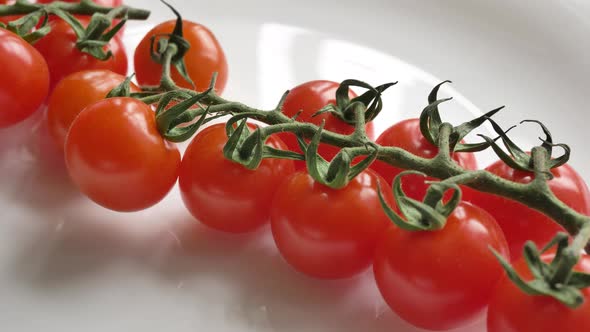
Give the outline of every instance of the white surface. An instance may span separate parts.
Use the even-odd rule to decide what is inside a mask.
[[[247,236],[233,237],[210,231],[196,224],[184,209],[176,190],[159,206],[141,213],[119,214],[105,211],[82,197],[70,186],[58,160],[51,157],[38,117],[18,127],[0,133],[0,330],[14,332],[59,331],[117,332],[204,331],[234,332],[263,331],[296,332],[417,331],[392,314],[380,299],[369,272],[356,279],[335,282],[315,281],[293,272],[278,256],[267,229]],[[570,143],[574,150],[573,165],[590,180],[590,151],[585,148],[589,115],[586,106],[590,68],[590,8],[586,1],[497,1],[412,1],[390,0],[346,1],[287,1],[279,0],[194,2],[177,0],[172,2],[189,19],[201,22],[212,28],[227,52],[231,72],[226,97],[262,107],[273,107],[284,90],[307,80],[358,78],[374,84],[400,80],[400,84],[386,94],[384,117],[377,123],[380,130],[393,121],[419,114],[434,83],[450,78],[472,104],[448,87],[441,93],[455,97],[455,101],[443,108],[445,119],[462,120],[478,109],[487,110],[505,104],[509,108],[498,117],[505,126],[527,117],[543,120],[553,129],[556,141]],[[128,1],[130,5],[154,9],[149,23],[134,23],[127,28],[127,44],[131,49],[150,25],[173,16],[156,1]],[[515,130],[519,142],[530,143],[537,134],[536,130]],[[482,325],[461,331],[484,332]]]

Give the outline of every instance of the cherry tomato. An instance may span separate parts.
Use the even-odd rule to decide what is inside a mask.
[[[484,193],[465,188],[463,198],[467,200],[489,212],[503,229],[510,247],[512,261],[518,259],[522,254],[525,242],[532,239],[540,248],[551,240],[558,231],[566,231],[558,224],[546,216],[522,204],[503,197]],[[555,195],[574,210],[583,214],[590,215],[590,193],[583,179],[572,167],[567,164],[552,170],[555,179],[549,181],[549,186]],[[529,183],[535,176],[531,173],[519,171],[513,169],[500,160],[486,168],[487,171],[506,179],[520,183]]]
[[[396,124],[390,127],[386,130],[377,138],[376,143],[385,146],[391,146],[401,148],[420,157],[427,158],[434,158],[438,152],[438,148],[426,140],[420,130],[419,119],[407,119]],[[411,198],[421,200],[424,196],[428,187],[423,176],[417,175],[407,175],[402,180],[402,185],[405,193]],[[370,167],[385,178],[391,186],[394,178],[404,170],[392,166],[384,162],[377,160]],[[477,163],[473,154],[467,153],[454,153],[453,158],[461,167],[468,169],[477,169]],[[433,180],[431,177],[425,180]]]
[[[106,70],[87,70],[74,73],[61,80],[52,93],[48,103],[47,118],[49,126],[49,130],[54,140],[59,147],[63,148],[68,131],[72,123],[78,114],[86,107],[105,98],[110,91],[125,80],[125,76]],[[139,92],[140,90],[135,84],[131,84],[131,92]]]
[[[487,332],[535,332],[574,331],[590,331],[590,287],[582,290],[585,301],[578,309],[571,309],[551,297],[545,296],[530,296],[526,294],[516,286],[507,277],[503,277],[496,287],[489,304],[487,320]],[[513,265],[516,270],[526,280],[532,280],[532,275],[522,258]],[[589,255],[583,255],[574,270],[581,272],[590,273],[590,259]],[[547,263],[553,259],[553,255],[543,255],[542,259]]]
[[[93,57],[89,54],[79,51],[75,46],[77,38],[74,32],[68,24],[62,20],[52,20],[49,24],[51,28],[51,32],[46,36],[33,45],[44,57],[49,65],[51,84],[51,90],[66,76],[72,73],[83,70],[100,69],[106,69],[122,75],[126,75],[128,67],[127,58],[124,47],[121,40],[116,36],[109,43],[108,48],[113,53],[113,57],[105,61],[101,61]],[[88,19],[81,19],[82,25],[88,25]]]
[[[380,205],[377,186],[379,181],[385,182],[380,176],[369,170],[360,174],[345,187],[337,190],[318,183],[305,171],[298,171],[279,187],[272,204],[271,219],[271,229],[276,244],[284,259],[298,271],[313,277],[325,279],[334,279],[350,277],[363,271],[371,264],[378,237],[391,223]],[[393,202],[391,191],[385,191],[386,199]]]
[[[342,134],[350,134],[354,132],[354,127],[343,121],[331,114],[325,113],[314,117],[313,115],[322,108],[330,104],[336,105],[336,91],[339,87],[339,83],[323,80],[317,80],[304,83],[291,89],[285,101],[282,111],[287,116],[292,117],[301,111],[297,117],[297,121],[311,123],[319,125],[325,120],[325,129]],[[281,133],[277,134],[287,145],[290,151],[301,152],[300,148],[295,135],[291,133]],[[330,160],[339,152],[339,148],[326,144],[319,144],[318,153],[325,159]],[[373,139],[374,135],[374,127],[372,123],[367,123],[366,128],[369,138]],[[306,169],[306,164],[302,161],[295,161],[296,169]],[[356,95],[352,90],[348,93],[350,98],[356,97]]]
[[[294,166],[292,161],[284,159],[264,159],[257,171],[249,170],[244,167],[225,158],[222,151],[227,139],[225,124],[215,124],[198,133],[187,148],[181,163],[179,183],[182,196],[185,205],[195,218],[207,226],[227,233],[241,233],[253,231],[269,221],[270,203],[279,184],[287,177],[294,172]],[[277,149],[286,149],[284,143],[275,137],[271,137],[266,141],[267,145]]]
[[[97,4],[102,6],[113,7],[121,6],[122,4],[122,0],[93,0],[93,2]],[[37,3],[41,3],[45,4],[55,2],[58,0],[37,0]],[[80,2],[80,0],[60,0],[64,2],[75,3]]]
[[[0,68],[2,68],[2,72],[0,76],[0,128],[8,127],[22,121],[38,110],[47,97],[49,86],[49,72],[47,64],[40,53],[21,38],[15,34],[4,29],[0,29]]]
[[[204,91],[209,87],[212,76],[214,72],[218,73],[215,90],[218,94],[222,94],[226,84],[228,76],[228,67],[226,58],[223,49],[214,35],[208,28],[200,24],[188,21],[183,21],[183,36],[191,45],[184,58],[188,73],[195,85],[196,91]],[[158,36],[172,33],[176,23],[175,19],[158,25],[148,32],[141,41],[136,49],[134,58],[135,62],[135,69],[137,80],[140,85],[159,85],[162,72],[162,65],[154,61],[151,56],[150,43],[151,36]],[[194,89],[178,72],[175,68],[172,68],[172,78],[176,84],[183,88]]]
[[[482,209],[463,201],[449,217],[446,225],[441,231],[423,232],[409,232],[394,226],[389,229],[381,240],[377,250],[374,265],[374,273],[379,290],[390,307],[403,319],[417,327],[432,330],[446,330],[468,325],[483,315],[495,284],[502,275],[503,270],[490,250],[489,245],[508,258],[508,246],[500,228],[492,217]]]
[[[165,197],[177,180],[180,163],[180,153],[175,145],[163,139],[157,130],[154,111],[147,105],[133,98],[122,97],[103,100],[89,106],[79,114],[72,124],[65,143],[65,158],[69,174],[73,181],[85,195],[97,203],[112,210],[125,212],[145,209],[155,204]]]

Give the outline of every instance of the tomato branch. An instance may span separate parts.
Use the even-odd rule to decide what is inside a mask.
[[[26,0],[18,0],[15,4],[9,5],[0,5],[0,16],[20,15],[24,15],[32,13],[36,11],[50,8],[57,9],[76,15],[86,15],[90,16],[96,13],[108,14],[114,7],[107,7],[98,5],[90,0],[82,0],[81,2],[77,3],[62,2],[60,1],[48,4],[42,4],[32,3]],[[150,15],[150,11],[142,9],[123,6],[126,10],[127,16],[128,19],[137,20],[146,20]],[[126,14],[122,12],[115,18],[121,18]]]

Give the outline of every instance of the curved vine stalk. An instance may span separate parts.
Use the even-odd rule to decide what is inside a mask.
[[[371,142],[372,149],[367,149],[367,141],[363,131],[365,126],[357,125],[355,132],[350,135],[343,135],[323,129],[319,136],[321,142],[344,148],[357,148],[355,154],[368,156],[376,151],[376,158],[398,168],[416,170],[441,180],[467,186],[476,190],[505,197],[522,203],[548,216],[564,227],[572,235],[577,235],[584,226],[590,224],[590,217],[577,212],[558,199],[548,187],[546,177],[541,175],[548,171],[544,169],[536,170],[536,180],[526,184],[512,182],[484,170],[465,170],[453,161],[450,154],[452,141],[453,126],[449,123],[442,123],[439,128],[438,138],[439,154],[431,159],[422,158],[396,147],[382,146]],[[291,132],[309,139],[318,133],[319,126],[309,123],[302,123],[288,117],[280,111],[282,99],[277,108],[270,110],[260,110],[239,102],[229,101],[217,95],[213,88],[199,98],[200,110],[186,110],[193,113],[187,118],[194,118],[205,113],[204,105],[207,105],[206,112],[209,116],[220,114],[238,115],[262,122],[269,126],[258,129],[263,139],[277,132]],[[156,103],[168,92],[177,92],[183,94],[185,99],[199,95],[199,92],[178,87],[170,77],[171,60],[176,46],[172,46],[164,52],[162,84],[158,87],[146,87],[142,96],[143,102]],[[535,147],[532,152],[534,160],[546,160],[545,149]],[[215,87],[215,74],[210,86]],[[539,169],[544,167],[542,162],[537,162]]]
[[[9,5],[0,5],[0,16],[19,15],[24,15],[32,13],[45,8],[51,8],[64,11],[74,15],[92,15],[96,13],[108,14],[113,8],[98,5],[91,0],[83,0],[79,2],[64,2],[60,1],[49,4],[39,4],[30,2],[26,0],[17,0],[15,4]],[[128,19],[137,20],[146,20],[150,15],[150,11],[142,9],[123,6],[122,7],[127,9],[115,18],[120,18],[126,15]]]

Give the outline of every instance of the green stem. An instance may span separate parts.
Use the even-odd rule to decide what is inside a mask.
[[[377,150],[377,159],[399,168],[419,171],[429,176],[467,186],[480,191],[505,197],[529,206],[548,216],[560,224],[571,234],[577,234],[586,225],[590,224],[590,217],[578,213],[556,198],[548,187],[544,176],[539,176],[540,180],[525,184],[509,181],[484,170],[472,171],[461,168],[458,164],[454,163],[450,155],[451,135],[453,131],[453,125],[444,122],[440,127],[438,142],[439,152],[435,158],[429,159],[419,157],[400,148],[374,145]],[[319,127],[310,123],[300,123],[293,120],[276,110],[268,111],[261,110],[236,102],[229,101],[220,97],[212,89],[203,99],[203,103],[209,105],[209,115],[224,113],[236,115],[247,113],[249,118],[257,120],[270,125],[261,129],[261,134],[265,137],[281,132],[291,132],[310,138],[318,131]],[[354,153],[369,155],[369,150],[365,148],[367,141],[363,126],[364,108],[355,106],[355,115],[358,121],[353,134],[346,136],[323,129],[321,136],[321,142],[344,148],[364,148]],[[171,61],[176,51],[174,47],[170,47],[164,54],[162,83],[160,89],[164,91],[169,90],[180,90],[191,96],[195,96],[198,92],[179,88],[171,79],[170,75]],[[546,175],[542,152],[533,152],[537,159],[538,172]]]
[[[434,162],[440,164],[442,169],[446,166],[452,165],[454,163],[451,156],[451,134],[453,133],[454,129],[453,125],[449,123],[442,123],[439,128],[438,143],[438,152],[435,158],[434,157]]]
[[[364,141],[368,142],[369,140],[367,136],[366,128],[366,124],[365,113],[366,109],[363,104],[359,102],[355,102],[353,106],[354,107],[355,121],[355,130],[352,138],[360,141]]]
[[[57,2],[49,4],[35,4],[25,0],[21,0],[12,5],[0,5],[0,16],[19,15],[25,15],[50,6],[53,8],[57,8],[76,15],[92,15],[96,12],[106,14],[114,8],[112,7],[107,7],[98,5],[91,1],[83,1],[79,3]],[[150,15],[150,11],[142,9],[128,7],[127,14],[129,19],[138,20],[146,20]],[[122,12],[117,18],[123,17],[124,13],[125,12]]]
[[[160,87],[165,91],[169,91],[180,90],[180,87],[177,86],[171,76],[172,60],[174,56],[178,53],[178,47],[173,43],[169,43],[162,57],[162,74],[161,78]]]
[[[590,239],[590,223],[584,225],[574,239],[573,243],[567,248],[565,248],[561,258],[557,265],[556,271],[551,279],[551,283],[555,288],[559,285],[567,284],[573,272],[573,269],[578,262],[580,257],[580,254],[584,248],[588,243]]]
[[[534,179],[532,182],[538,189],[540,191],[550,191],[547,181],[550,180],[551,175],[550,170],[548,165],[548,161],[550,158],[546,149],[542,147],[534,147],[531,152],[532,156],[532,160],[534,172]]]

